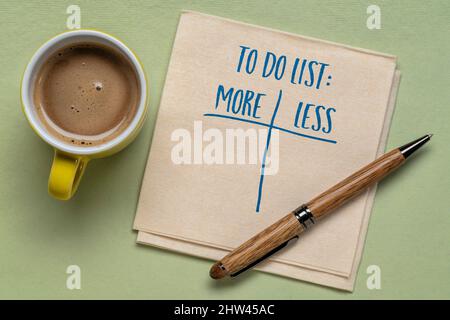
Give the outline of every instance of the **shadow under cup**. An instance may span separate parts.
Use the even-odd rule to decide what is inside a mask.
[[[48,41],[34,54],[25,71],[22,82],[21,95],[24,113],[35,132],[46,142],[55,148],[55,155],[49,179],[49,193],[59,199],[69,199],[77,189],[79,181],[89,160],[110,155],[119,151],[128,145],[137,135],[144,122],[147,106],[147,84],[142,66],[132,51],[120,41],[113,37],[101,32],[89,30],[77,30],[61,34]],[[103,75],[98,72],[107,70]]]

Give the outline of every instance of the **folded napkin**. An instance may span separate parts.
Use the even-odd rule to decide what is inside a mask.
[[[382,154],[384,150],[400,76],[393,56],[246,24],[193,12],[184,12],[181,16],[172,53],[138,205],[134,226],[139,231],[137,242],[215,260],[219,259],[253,235]],[[351,291],[354,286],[375,193],[374,186],[315,225],[297,241],[258,266],[258,270]],[[228,132],[239,132],[248,132],[246,143],[240,145],[234,140],[233,150],[238,154],[240,148],[248,148],[242,161],[226,157],[230,154]],[[252,136],[258,142],[258,160],[252,162],[250,152]],[[216,139],[222,139],[223,150],[217,149]]]

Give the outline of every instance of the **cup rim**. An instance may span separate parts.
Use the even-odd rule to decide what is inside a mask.
[[[146,114],[147,108],[148,90],[146,76],[142,64],[129,47],[115,37],[106,33],[97,30],[81,29],[82,30],[67,31],[57,35],[44,43],[33,55],[28,63],[22,78],[21,87],[21,96],[22,108],[28,121],[35,132],[46,142],[55,148],[61,151],[72,154],[81,155],[94,155],[100,153],[106,152],[117,147],[137,130],[139,130],[141,124]],[[140,98],[136,113],[133,119],[123,132],[117,136],[101,145],[91,146],[77,146],[64,142],[49,134],[37,118],[37,116],[33,110],[35,108],[31,90],[32,88],[37,64],[44,58],[48,51],[61,41],[72,38],[75,39],[80,36],[89,36],[105,40],[111,44],[127,57],[135,68],[140,86]]]

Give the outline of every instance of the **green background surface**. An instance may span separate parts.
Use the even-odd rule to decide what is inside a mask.
[[[344,299],[367,298],[450,298],[450,181],[449,177],[450,143],[450,85],[449,32],[450,2],[446,1],[234,1],[39,1],[27,2],[2,0],[0,4],[1,41],[0,64],[0,298],[108,298],[305,299],[309,298]],[[382,182],[378,190],[354,294],[258,272],[250,272],[233,281],[215,282],[209,279],[208,270],[212,262],[135,244],[136,234],[132,229],[138,194],[177,24],[181,9],[189,9],[282,30],[398,55],[402,78],[387,147],[392,148],[428,132],[435,134],[432,142],[401,170]],[[56,34],[66,30],[66,9],[71,3],[81,6],[82,27],[99,29],[118,36],[140,56],[148,75],[151,95],[149,116],[143,130],[135,142],[123,152],[111,157],[91,162],[76,196],[70,202],[58,202],[47,195],[47,182],[52,156],[52,149],[39,139],[29,127],[20,109],[19,92],[21,75],[30,57],[41,44]],[[72,264],[80,265],[82,272],[82,290],[67,290],[66,285],[66,267]],[[381,6],[382,30],[368,30],[366,26],[366,8],[370,3]],[[381,266],[382,290],[368,290],[366,268],[373,264]]]

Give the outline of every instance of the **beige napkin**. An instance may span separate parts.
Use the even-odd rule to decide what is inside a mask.
[[[167,76],[151,149],[141,191],[134,228],[139,231],[138,242],[217,260],[254,234],[368,162],[383,152],[398,86],[399,74],[395,74],[396,61],[392,56],[258,27],[193,12],[185,12],[181,16]],[[279,169],[276,174],[264,176],[259,213],[255,212],[261,178],[261,164],[175,164],[171,158],[174,146],[173,133],[182,128],[194,133],[195,121],[201,121],[203,132],[211,128],[224,132],[231,128],[255,128],[255,123],[236,121],[227,118],[205,117],[204,114],[228,115],[224,109],[214,109],[218,85],[252,90],[265,93],[257,123],[270,123],[279,91],[283,91],[274,125],[307,135],[300,136],[276,129],[271,132],[279,138]],[[259,266],[260,270],[347,290],[352,290],[361,255],[375,190],[373,188],[319,223],[298,241]],[[279,79],[236,71],[241,46],[256,48],[261,60],[269,50],[278,56],[285,55],[288,70],[295,58],[305,58],[329,64],[330,85],[315,89],[292,83],[286,78]],[[333,129],[329,134],[291,127],[299,100],[333,107]],[[311,135],[323,140],[311,139]]]

